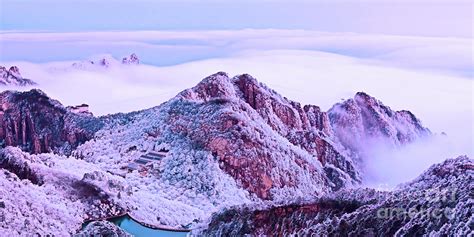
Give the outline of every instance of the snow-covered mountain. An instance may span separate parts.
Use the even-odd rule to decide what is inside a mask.
[[[7,71],[7,67],[0,66],[0,87],[1,85],[12,86],[26,86],[35,85],[37,84],[33,81],[29,79],[23,78],[18,67],[16,66],[11,66]]]
[[[364,178],[363,163],[370,154],[365,152],[367,141],[375,141],[394,147],[400,147],[431,134],[414,115],[407,111],[394,111],[366,93],[357,93],[354,98],[338,104],[327,112],[314,105],[301,105],[282,96],[247,74],[231,77],[220,71],[204,79],[195,87],[185,90],[170,100],[156,107],[136,112],[96,117],[72,107],[67,108],[38,90],[27,92],[3,92],[0,97],[2,108],[0,114],[2,146],[16,146],[21,149],[8,147],[0,153],[1,165],[5,172],[0,181],[17,184],[9,187],[9,192],[18,193],[28,202],[31,192],[44,197],[40,213],[23,203],[15,204],[10,196],[5,204],[10,213],[27,213],[39,216],[65,209],[66,215],[57,217],[61,226],[51,227],[25,216],[16,221],[15,230],[5,226],[0,231],[26,233],[34,230],[41,234],[72,234],[82,220],[124,212],[145,223],[178,227],[195,227],[207,222],[213,213],[232,206],[267,207],[294,205],[296,209],[305,207],[300,205],[359,185]],[[217,216],[203,233],[217,234],[222,230],[212,224],[231,220]],[[28,221],[29,225],[21,226],[21,220]],[[310,212],[320,210],[309,208]]]
[[[343,146],[349,150],[352,157],[356,157],[360,160],[363,161],[369,147],[381,143],[391,147],[395,147],[413,142],[418,139],[432,135],[429,129],[423,127],[419,119],[409,111],[404,110],[400,111],[394,111],[379,101],[363,92],[358,92],[353,99],[346,100],[333,106],[328,112],[329,119],[333,130],[336,136]]]

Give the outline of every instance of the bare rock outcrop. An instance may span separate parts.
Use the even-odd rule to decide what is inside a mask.
[[[55,152],[69,154],[75,147],[92,138],[94,133],[103,126],[101,120],[90,116],[82,115],[70,112],[57,101],[49,98],[46,94],[39,90],[35,89],[27,92],[17,92],[5,91],[0,94],[0,142],[2,146],[17,146],[28,152],[34,153]]]
[[[11,66],[7,71],[7,67],[0,66],[0,87],[1,85],[8,86],[30,86],[38,84],[29,79],[24,78],[21,74],[19,68],[16,66]]]

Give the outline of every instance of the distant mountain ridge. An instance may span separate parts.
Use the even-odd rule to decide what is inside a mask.
[[[23,78],[18,67],[16,66],[11,66],[7,71],[7,67],[0,66],[0,87],[1,85],[8,86],[27,86],[36,85],[37,83],[29,79]]]
[[[87,60],[73,63],[72,66],[73,68],[82,69],[103,68],[108,68],[112,66],[121,65],[138,65],[140,64],[140,60],[136,54],[132,52],[131,56],[123,57],[121,61],[118,60],[109,55],[100,57],[99,59],[93,60]]]

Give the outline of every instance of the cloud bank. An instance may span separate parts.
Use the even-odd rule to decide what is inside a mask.
[[[375,61],[386,65],[421,70],[434,71],[440,73],[451,73],[469,77],[473,74],[472,59],[472,40],[468,38],[446,38],[403,36],[345,33],[336,33],[302,30],[278,30],[274,29],[262,30],[248,30],[196,31],[147,31],[125,32],[73,32],[69,33],[23,32],[4,32],[0,34],[0,61],[29,61],[38,62],[72,60],[83,59],[93,55],[106,53],[118,57],[134,52],[138,54],[145,63],[162,66],[172,65],[210,58],[230,57],[242,51],[255,50],[304,50],[333,53],[346,56]]]

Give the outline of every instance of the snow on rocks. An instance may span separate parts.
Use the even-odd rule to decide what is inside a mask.
[[[122,229],[114,224],[108,221],[94,221],[90,223],[85,227],[85,228],[78,233],[73,236],[78,237],[86,237],[95,236],[126,237],[131,237],[133,236],[127,233]]]
[[[35,85],[37,84],[33,81],[29,79],[23,78],[18,67],[16,66],[11,66],[7,71],[7,68],[3,66],[0,66],[0,87],[1,85],[8,86],[30,86]]]
[[[352,236],[469,236],[473,234],[473,217],[474,203],[472,197],[472,190],[474,190],[474,161],[466,157],[459,157],[455,159],[449,159],[440,164],[434,165],[413,181],[391,192],[383,192],[365,188],[338,191],[311,202],[302,203],[280,206],[251,206],[237,207],[221,211],[212,217],[208,225],[194,230],[192,234],[205,236],[248,235],[264,235],[331,236],[335,235]]]
[[[358,162],[362,162],[367,156],[367,148],[376,144],[382,143],[387,146],[395,147],[407,144],[421,138],[431,135],[430,130],[422,126],[421,121],[408,111],[394,111],[379,101],[363,92],[358,92],[353,99],[349,99],[341,103],[336,103],[328,112],[330,122],[334,132],[341,144],[351,152],[353,157],[357,157]]]
[[[61,187],[67,188],[69,185],[63,186],[59,183],[50,183],[47,178],[44,178],[42,171],[48,170],[40,168],[41,159],[36,156],[32,156],[23,152],[16,148],[6,148],[2,150],[2,157],[8,157],[8,159],[19,159],[24,163],[25,167],[29,167],[31,174],[41,178],[44,182],[40,184],[32,182],[28,179],[21,180],[17,174],[16,170],[7,170],[5,169],[0,172],[1,193],[0,198],[5,207],[0,209],[0,234],[6,236],[15,236],[29,234],[38,234],[42,236],[49,234],[63,236],[73,233],[81,224],[85,209],[84,204],[69,197]]]
[[[118,193],[124,189],[121,185],[119,177],[113,176],[97,169],[94,165],[81,160],[52,154],[31,155],[13,147],[7,147],[0,151],[2,162],[6,160],[19,165],[2,166],[3,170],[0,175],[1,192],[5,192],[0,197],[6,204],[7,208],[3,213],[4,218],[0,220],[0,232],[9,235],[20,235],[37,233],[42,236],[47,235],[57,235],[61,236],[73,234],[79,229],[83,221],[87,219],[97,219],[119,214],[125,212]]]
[[[338,105],[327,113],[313,105],[303,105],[285,98],[246,74],[230,78],[226,73],[220,72],[206,78],[195,87],[185,90],[169,101],[153,108],[126,114],[117,114],[97,118],[68,110],[39,91],[20,94],[9,92],[2,93],[2,112],[0,116],[4,129],[0,130],[3,145],[16,145],[31,153],[57,152],[36,155],[32,155],[10,147],[4,149],[14,158],[2,159],[2,168],[29,183],[28,187],[17,187],[22,190],[33,186],[38,190],[70,205],[78,205],[71,220],[62,220],[75,227],[80,220],[101,218],[127,212],[139,221],[153,225],[163,225],[180,228],[197,226],[207,221],[214,212],[234,206],[263,204],[271,206],[310,201],[336,190],[357,185],[362,179],[354,153],[357,148],[342,136],[347,131],[369,136],[378,133],[366,132],[367,121],[375,121],[401,144],[417,138],[417,132],[423,127],[412,129],[420,122],[407,112],[392,112],[373,99],[357,94],[352,106]],[[167,155],[158,160],[152,161],[135,170],[126,168],[145,154],[167,150]],[[56,233],[48,227],[43,233]],[[32,182],[34,175],[42,182]],[[127,61],[136,61],[133,55]],[[407,124],[407,130],[400,130]],[[28,130],[34,125],[36,130]]]

